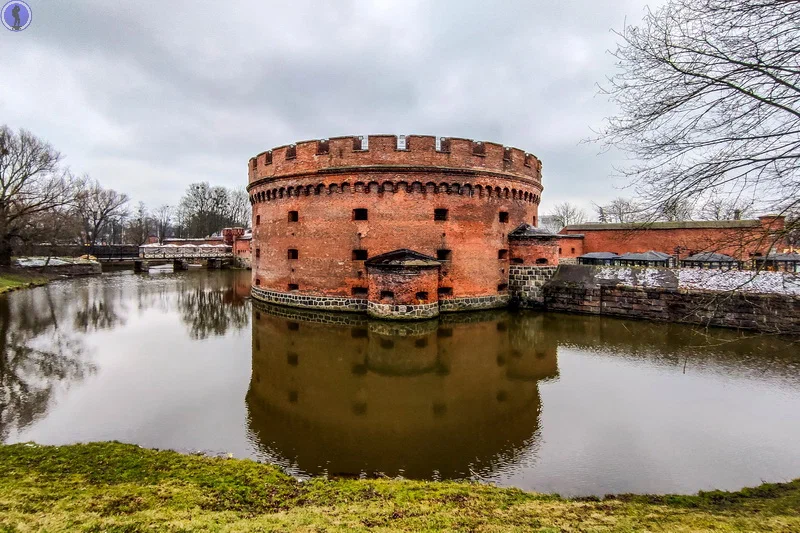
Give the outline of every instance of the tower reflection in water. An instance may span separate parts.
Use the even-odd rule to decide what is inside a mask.
[[[556,344],[541,327],[512,327],[516,316],[504,311],[450,315],[425,323],[389,323],[352,315],[307,313],[259,304],[253,310],[253,370],[247,400],[252,435],[258,447],[273,460],[281,459],[294,471],[307,474],[352,475],[379,473],[417,478],[459,478],[485,475],[518,463],[520,455],[536,445],[541,407],[538,382],[558,377]]]

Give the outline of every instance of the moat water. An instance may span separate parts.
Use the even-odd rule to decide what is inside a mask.
[[[238,456],[277,463],[294,475],[384,475],[429,479],[470,479],[566,495],[599,495],[623,492],[689,493],[713,488],[732,489],[800,477],[800,340],[683,326],[560,314],[504,311],[446,315],[439,321],[405,325],[368,320],[363,316],[304,313],[256,304],[249,300],[249,272],[199,271],[140,274],[125,272],[65,281],[0,297],[0,441],[58,444],[112,439],[152,447]]]

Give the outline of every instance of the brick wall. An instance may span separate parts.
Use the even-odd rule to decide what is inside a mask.
[[[730,255],[742,260],[750,259],[751,254],[766,255],[772,246],[776,246],[774,232],[779,231],[784,227],[784,217],[764,216],[757,220],[695,221],[668,223],[659,222],[649,225],[627,224],[586,224],[566,227],[560,233],[567,235],[583,235],[581,253],[598,252],[611,252],[622,254],[629,252],[645,252],[651,250],[672,254],[679,248],[680,258],[684,258],[695,253],[710,251]],[[575,247],[575,238],[563,238],[560,245],[564,257]],[[569,253],[569,257],[582,255]]]

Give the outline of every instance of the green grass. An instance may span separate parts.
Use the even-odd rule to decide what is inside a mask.
[[[41,276],[35,276],[22,272],[12,272],[0,271],[0,294],[22,288],[44,285],[49,281],[48,278]]]
[[[49,531],[326,531],[330,530],[423,531],[622,531],[784,531],[800,532],[800,480],[782,484],[769,484],[736,492],[711,492],[690,496],[628,496],[575,500],[471,483],[392,480],[342,480],[314,479],[301,483],[272,466],[251,461],[183,455],[174,452],[150,450],[119,443],[98,443],[53,447],[25,444],[0,446],[0,532]]]

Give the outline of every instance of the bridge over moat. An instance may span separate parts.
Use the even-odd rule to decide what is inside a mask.
[[[232,246],[225,244],[185,244],[181,245],[173,244],[150,244],[139,247],[139,258],[134,261],[134,271],[145,271],[153,264],[165,264],[172,262],[175,270],[187,270],[189,263],[205,262],[209,268],[220,268],[233,261]]]

